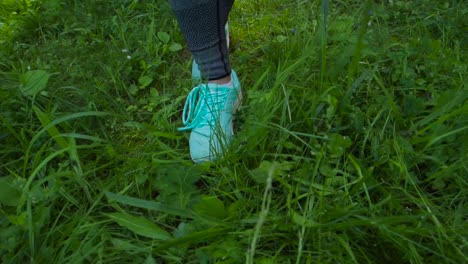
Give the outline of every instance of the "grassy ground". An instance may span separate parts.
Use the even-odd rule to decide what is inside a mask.
[[[468,261],[467,195],[468,155],[467,19],[468,9],[463,1],[360,1],[238,0],[231,14],[232,60],[243,86],[246,97],[237,122],[238,134],[225,158],[216,163],[196,165],[189,160],[187,134],[178,132],[184,100],[192,85],[190,78],[190,57],[167,1],[92,1],[23,0],[0,2],[0,177],[0,256],[2,263],[385,263],[462,263]]]

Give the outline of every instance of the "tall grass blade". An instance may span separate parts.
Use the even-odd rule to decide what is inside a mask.
[[[169,233],[152,222],[143,217],[139,217],[133,216],[125,213],[119,212],[114,213],[110,213],[104,214],[114,221],[120,225],[129,229],[135,233],[139,235],[158,240],[167,240],[171,238],[171,236]]]
[[[131,197],[113,193],[106,191],[105,194],[110,202],[117,202],[122,204],[136,207],[150,210],[154,211],[187,218],[193,218],[196,217],[189,212],[185,210],[175,209],[177,208],[172,208],[164,204],[160,203]]]

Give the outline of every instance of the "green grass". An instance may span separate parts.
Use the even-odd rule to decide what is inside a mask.
[[[238,0],[231,14],[232,62],[241,79],[245,99],[236,123],[238,132],[230,149],[222,160],[209,164],[192,164],[188,154],[188,134],[178,132],[184,100],[193,84],[190,80],[191,58],[167,1],[35,1],[0,1],[0,99],[0,257],[2,263],[460,263],[467,262],[468,124],[467,8],[463,1],[330,1]]]

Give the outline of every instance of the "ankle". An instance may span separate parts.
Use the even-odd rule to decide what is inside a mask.
[[[220,85],[227,84],[231,82],[232,80],[231,75],[229,75],[223,78],[214,80],[211,80],[207,83],[212,83]]]

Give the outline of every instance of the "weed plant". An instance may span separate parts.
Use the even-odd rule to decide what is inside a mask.
[[[232,63],[241,78],[245,99],[236,123],[238,133],[225,157],[215,163],[193,164],[188,155],[188,134],[178,132],[183,102],[193,84],[190,80],[191,58],[167,1],[122,0],[112,1],[5,0],[0,2],[0,258],[3,263],[468,263],[467,195],[468,167],[467,7],[465,1],[403,0],[382,1],[272,0],[237,0],[230,18]]]

